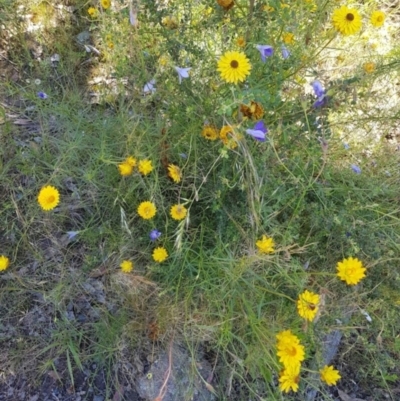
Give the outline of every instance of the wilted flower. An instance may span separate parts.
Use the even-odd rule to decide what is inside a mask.
[[[351,168],[353,171],[354,172],[357,174],[361,174],[361,168],[358,166],[354,164],[353,165],[352,163]]]
[[[253,129],[248,129],[247,128],[246,133],[252,136],[256,140],[264,142],[266,139],[266,134],[268,131],[268,130],[263,121],[260,121],[255,124]]]
[[[234,1],[232,0],[217,0],[217,3],[227,11],[228,10],[234,6]]]
[[[259,120],[263,117],[264,113],[264,108],[263,110],[262,104],[254,101],[251,101],[250,106],[249,106],[242,104],[240,106],[240,111],[245,117],[250,118],[254,120]]]
[[[182,82],[182,78],[189,78],[189,76],[188,72],[189,72],[191,68],[186,68],[174,67],[174,68],[178,74],[179,82],[180,83]]]
[[[156,229],[154,229],[150,232],[149,236],[152,241],[154,241],[158,239],[162,234],[161,232]]]
[[[154,86],[156,82],[153,78],[152,80],[145,84],[143,90],[144,94],[146,94],[151,93],[151,94],[155,93],[156,89]]]
[[[261,55],[262,62],[265,62],[267,57],[271,57],[273,55],[274,51],[273,47],[268,45],[256,45],[257,51],[258,49]]]

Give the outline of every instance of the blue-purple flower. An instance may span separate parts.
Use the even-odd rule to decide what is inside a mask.
[[[282,45],[281,49],[282,51],[282,56],[285,60],[286,59],[290,56],[290,52],[286,47]]]
[[[149,93],[154,94],[156,91],[156,89],[154,85],[156,84],[156,82],[153,78],[152,80],[145,84],[143,90],[144,94],[148,94]]]
[[[253,129],[248,129],[247,128],[246,133],[252,136],[256,140],[264,142],[266,139],[266,135],[268,131],[268,130],[263,121],[260,121],[255,124]]]
[[[134,28],[138,27],[138,21],[137,14],[136,10],[134,10],[132,5],[130,6],[129,15],[130,23]]]
[[[271,57],[273,55],[274,51],[273,47],[268,45],[256,45],[257,51],[258,49],[261,55],[262,62],[266,62],[266,58],[269,57]]]
[[[161,235],[162,233],[160,232],[156,229],[155,229],[150,232],[149,236],[152,241],[156,241]]]
[[[40,90],[37,94],[38,97],[42,99],[47,99],[48,97],[49,96],[45,93],[41,91]]]
[[[181,83],[183,78],[189,78],[189,72],[191,68],[186,68],[174,67],[174,68],[178,74],[179,82],[180,83]]]
[[[316,80],[311,83],[311,84],[313,88],[314,92],[318,99],[314,102],[313,107],[316,108],[321,107],[325,105],[327,101],[327,97],[326,92],[322,85],[320,81]]]
[[[352,164],[351,166],[351,170],[352,169],[354,173],[359,174],[361,174],[361,168],[358,166],[354,164]]]

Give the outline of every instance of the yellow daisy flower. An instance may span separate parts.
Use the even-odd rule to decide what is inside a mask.
[[[275,11],[275,10],[272,6],[268,5],[264,5],[263,7],[263,11],[270,13]]]
[[[218,137],[218,133],[215,127],[210,125],[205,125],[201,133],[201,134],[204,138],[208,140],[215,141]]]
[[[320,299],[319,295],[309,291],[305,290],[299,297],[297,301],[297,309],[300,316],[305,319],[310,321],[314,320],[319,308],[319,303]]]
[[[226,10],[228,10],[234,6],[234,1],[232,0],[217,0],[217,3]]]
[[[339,9],[334,10],[332,18],[333,24],[335,29],[340,33],[344,35],[351,35],[356,33],[360,31],[362,26],[361,18],[359,12],[355,9],[350,9],[345,6],[343,6]]]
[[[242,37],[238,37],[236,41],[236,44],[240,47],[242,48],[246,46],[246,42],[244,38]]]
[[[251,69],[251,65],[248,59],[244,53],[233,51],[227,52],[219,59],[218,64],[218,70],[220,73],[222,79],[229,83],[236,83],[244,81],[249,74]]]
[[[363,68],[366,73],[373,73],[375,70],[375,63],[371,62],[370,62],[363,64]]]
[[[175,183],[179,183],[181,180],[182,175],[181,170],[177,165],[169,164],[168,167],[168,175]]]
[[[39,204],[43,210],[48,211],[53,209],[58,205],[60,200],[60,196],[59,192],[55,187],[51,186],[44,186],[40,191],[37,199]]]
[[[103,9],[107,9],[110,8],[111,4],[111,0],[100,0],[101,5]]]
[[[256,242],[256,245],[260,253],[268,254],[274,252],[274,248],[275,244],[273,238],[263,235],[261,239]]]
[[[298,385],[300,378],[300,364],[295,365],[291,366],[285,368],[280,374],[279,379],[279,386],[282,392],[288,392],[293,389],[293,392],[297,392],[299,387]]]
[[[9,266],[9,258],[3,255],[0,255],[0,271],[2,271],[6,270]]]
[[[187,214],[187,209],[182,205],[179,204],[172,206],[170,212],[171,217],[175,220],[181,220],[185,218]]]
[[[139,204],[137,211],[140,217],[147,220],[152,218],[156,215],[156,211],[157,211],[156,207],[153,202],[147,201],[145,201]]]
[[[371,15],[370,20],[371,24],[375,27],[381,27],[384,23],[386,16],[385,18],[385,13],[381,11],[374,11]]]
[[[125,273],[128,273],[132,271],[133,269],[133,264],[132,262],[128,260],[124,260],[120,265],[121,271]]]
[[[292,334],[290,330],[285,331],[280,333],[276,336],[278,340],[277,347],[277,355],[280,361],[284,366],[285,368],[299,365],[303,361],[305,357],[305,353],[304,346],[301,345],[298,337]]]
[[[332,366],[327,366],[327,365],[319,371],[321,380],[328,384],[329,386],[334,385],[338,382],[337,381],[341,378],[341,376],[338,370],[334,369],[334,367]]]
[[[152,254],[153,260],[159,263],[161,263],[167,259],[168,255],[168,254],[165,248],[163,247],[158,247],[154,249]]]
[[[178,26],[178,21],[175,16],[167,16],[162,19],[162,24],[169,29],[176,29]]]
[[[361,261],[356,258],[348,257],[350,258],[345,259],[342,261],[337,263],[337,275],[340,279],[344,281],[349,285],[354,285],[358,284],[360,280],[366,276],[365,274],[366,268],[364,268]]]
[[[294,34],[289,32],[286,32],[282,34],[282,39],[285,44],[293,44],[295,40],[294,38]]]
[[[148,175],[153,169],[152,163],[151,160],[146,159],[144,160],[139,161],[138,167],[138,171],[143,175]]]
[[[128,163],[125,160],[125,162],[118,164],[118,167],[120,175],[124,176],[128,176],[132,174],[133,170],[133,166]]]
[[[160,66],[164,67],[168,64],[169,60],[169,58],[167,56],[163,55],[161,56],[160,57],[158,61]]]
[[[90,16],[90,17],[95,18],[99,15],[99,11],[95,8],[93,7],[89,7],[87,11]]]
[[[125,160],[125,162],[134,168],[136,166],[137,162],[137,161],[134,157],[130,156],[128,156]]]

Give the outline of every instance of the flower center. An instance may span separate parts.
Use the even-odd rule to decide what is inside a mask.
[[[239,65],[238,61],[234,60],[232,60],[230,64],[231,67],[235,69],[238,68]]]
[[[382,22],[383,19],[382,16],[378,16],[377,19],[378,22]]]
[[[47,200],[49,204],[50,203],[53,203],[55,201],[55,197],[53,196],[49,196]]]
[[[297,353],[296,347],[290,347],[292,348],[288,348],[287,351],[288,354],[294,357]]]
[[[354,15],[352,13],[348,13],[346,16],[346,20],[349,21],[353,21],[354,19]]]
[[[309,310],[313,311],[317,308],[316,307],[314,304],[310,303],[308,305]]]

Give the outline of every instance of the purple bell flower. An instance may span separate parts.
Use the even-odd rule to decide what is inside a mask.
[[[255,124],[253,129],[248,129],[247,128],[246,133],[250,135],[255,139],[259,141],[264,142],[266,139],[266,135],[268,131],[268,130],[263,121],[260,121]]]
[[[286,59],[290,56],[290,52],[286,47],[282,45],[281,49],[282,51],[282,56],[285,60]]]
[[[269,57],[271,57],[273,55],[274,51],[273,47],[268,45],[256,45],[256,47],[259,51],[261,55],[262,62],[266,62],[266,58]]]
[[[47,99],[48,97],[49,96],[45,93],[41,91],[40,90],[37,94],[38,97],[42,99]]]
[[[354,173],[359,174],[361,174],[361,168],[358,166],[354,164],[352,164],[351,166],[351,170],[352,169]]]
[[[156,241],[161,235],[162,233],[160,232],[156,229],[155,229],[150,232],[149,236],[152,241]]]
[[[320,81],[316,80],[311,83],[311,84],[313,88],[314,92],[318,99],[314,102],[313,106],[314,108],[318,108],[324,106],[327,102],[327,97],[326,92],[322,85]]]

